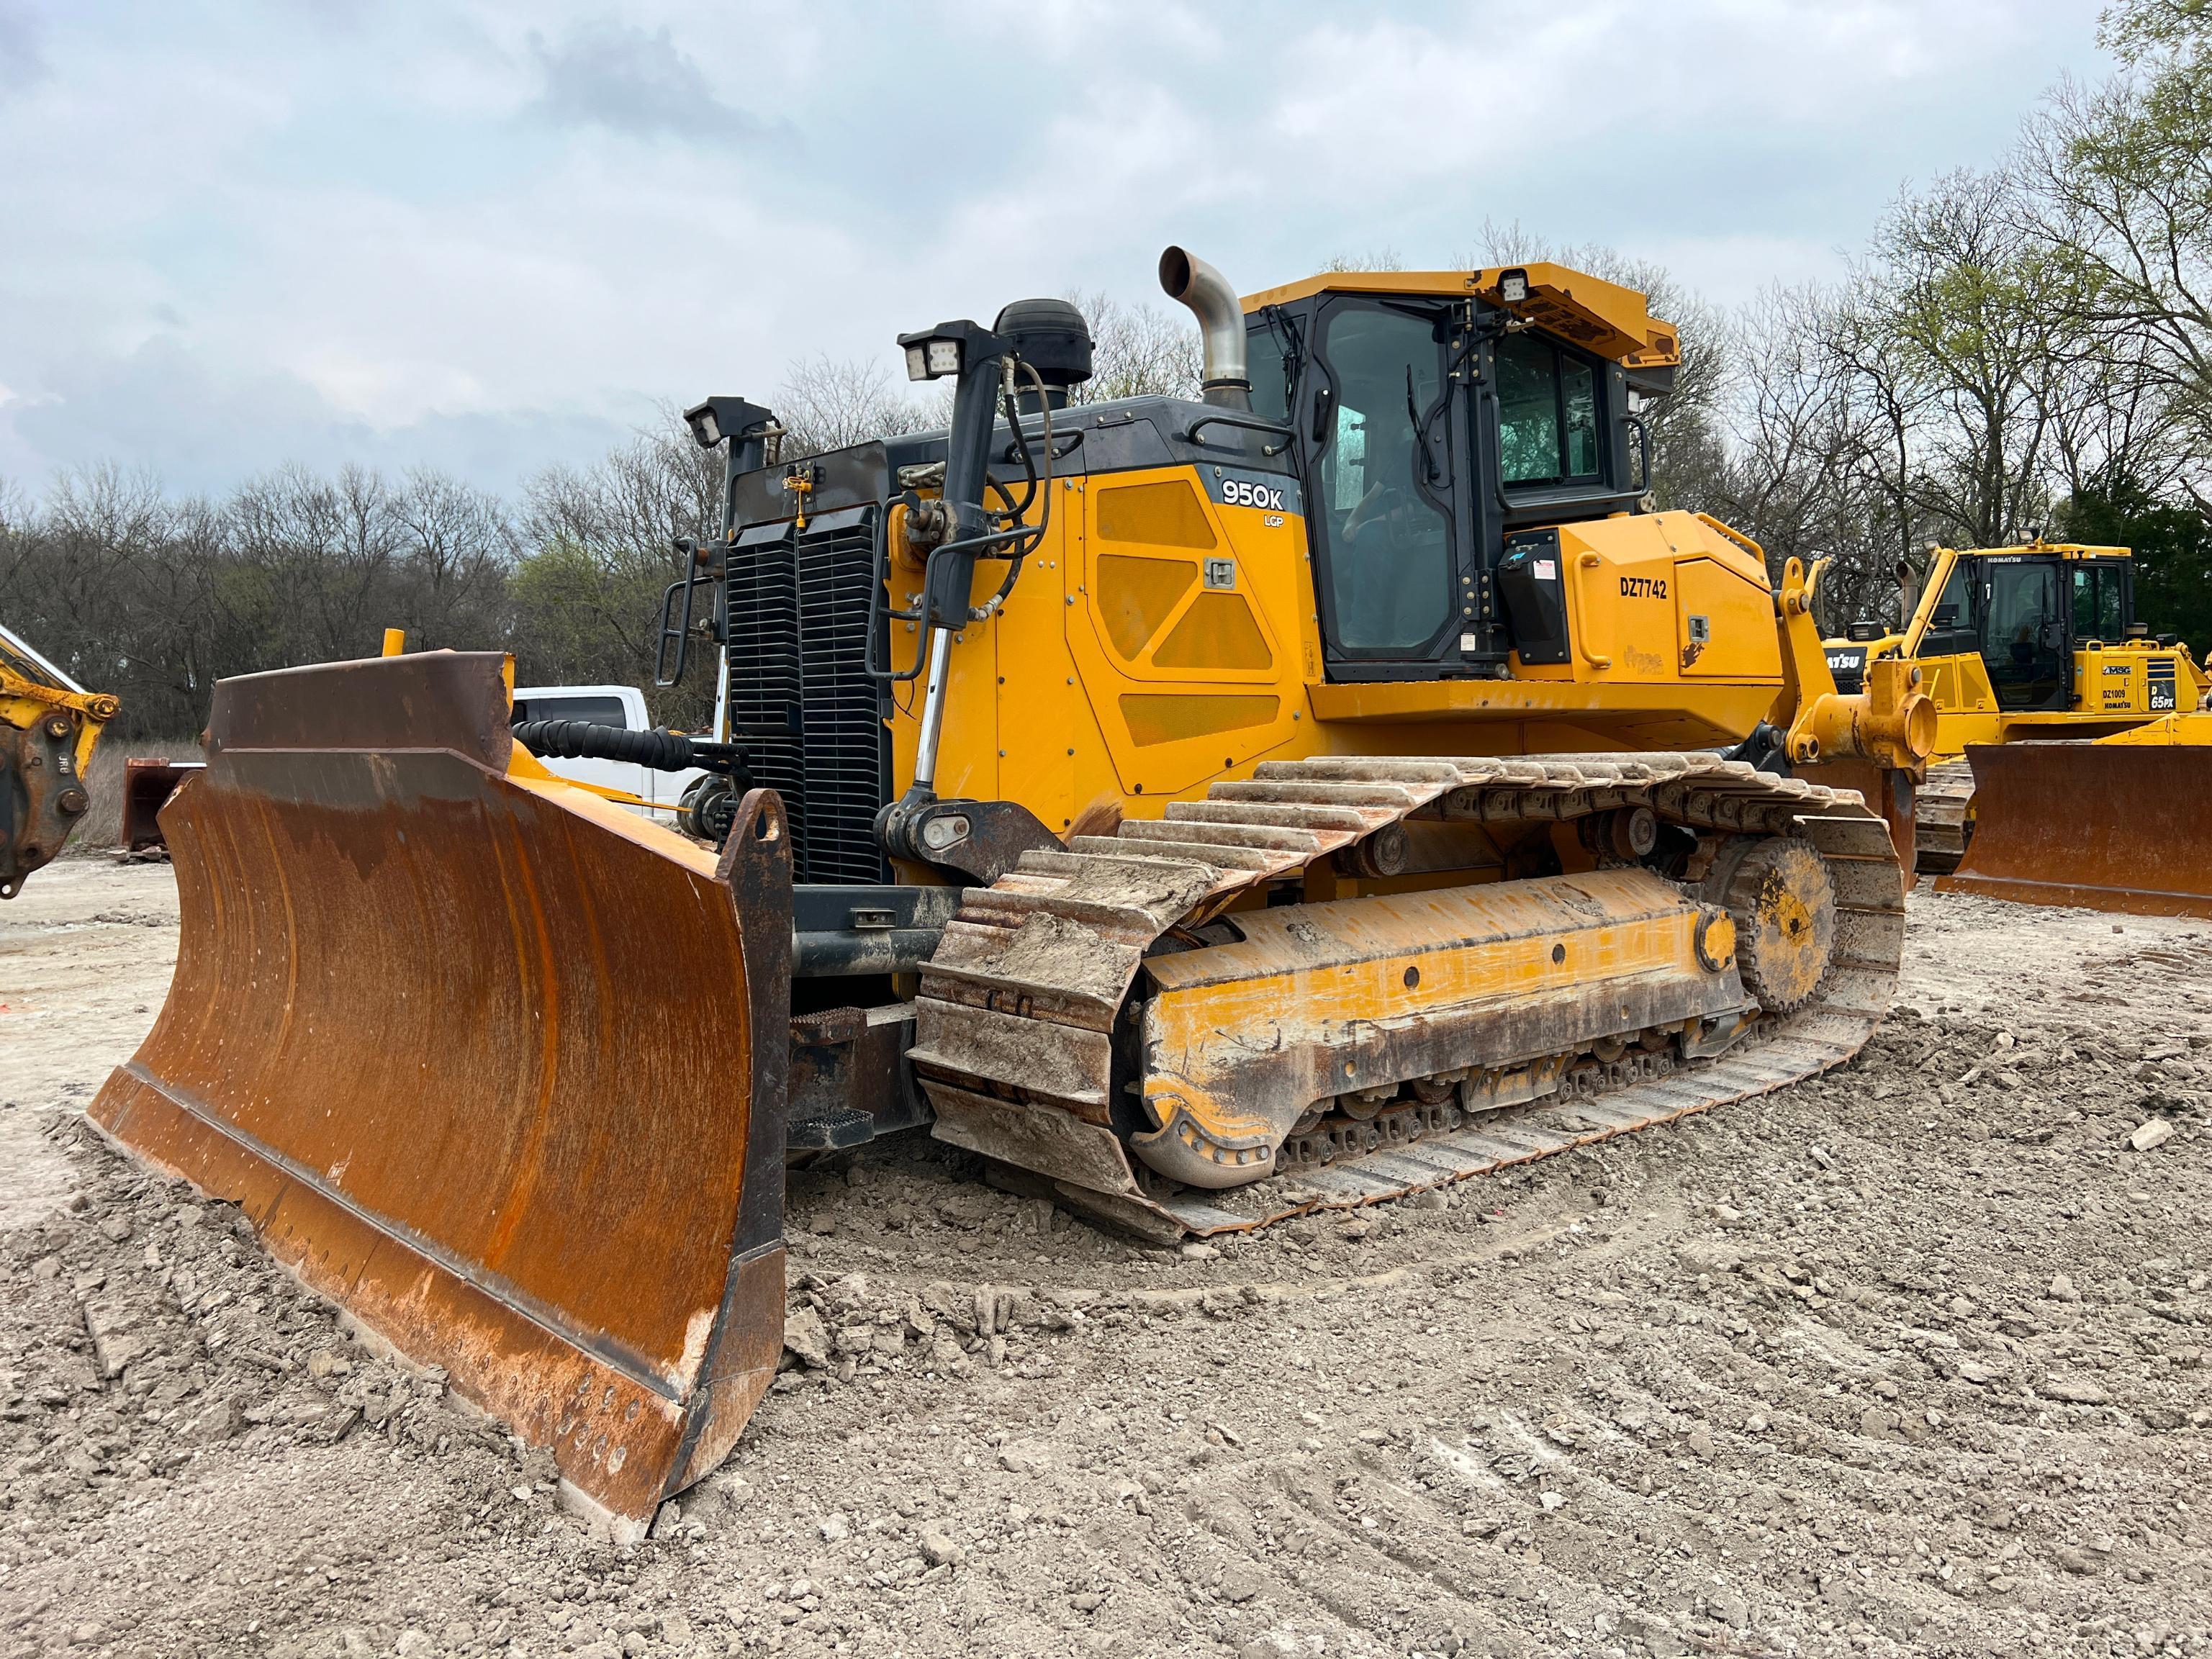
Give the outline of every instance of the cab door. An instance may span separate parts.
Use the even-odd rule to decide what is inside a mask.
[[[1319,308],[1309,396],[1298,416],[1311,483],[1308,526],[1316,549],[1322,629],[1334,678],[1430,678],[1460,654],[1465,572],[1473,538],[1455,483],[1467,473],[1467,401],[1445,373],[1453,316],[1443,304],[1332,295]]]
[[[1980,652],[2001,710],[2039,711],[2067,708],[2071,703],[2072,659],[2069,608],[2061,561],[2054,556],[1993,556],[1984,560],[1977,617]]]

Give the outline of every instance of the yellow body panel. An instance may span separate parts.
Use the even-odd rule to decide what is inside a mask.
[[[1774,601],[1762,557],[1701,515],[1677,512],[1611,517],[1563,526],[1559,531],[1576,659],[1567,665],[1516,665],[1515,674],[1534,684],[1571,682],[1585,685],[1683,685],[1686,692],[1718,679],[1778,686],[1781,682],[1780,646],[1774,626]],[[1686,649],[1692,616],[1705,617],[1714,641],[1693,655]],[[1712,664],[1698,661],[1709,650],[1716,654]]]
[[[2173,714],[2097,740],[2110,745],[2176,746],[2212,746],[2212,714],[2200,711]]]
[[[2148,669],[2154,660],[2175,660],[2175,700],[2194,706],[2206,686],[2185,653],[2145,643],[2085,648],[2074,653],[2076,705],[2069,710],[2001,711],[1984,665],[1978,655],[1920,659],[1924,690],[1938,708],[1936,757],[1939,761],[1960,758],[1969,745],[2063,738],[2100,738],[2143,721],[2157,721],[2174,709],[2152,705]]]
[[[1759,550],[1713,521],[1689,513],[1622,515],[1561,526],[1577,657],[1564,665],[1513,665],[1514,678],[1332,683],[1324,678],[1312,558],[1301,515],[1211,501],[1193,466],[1176,466],[1058,480],[1050,527],[1000,613],[955,635],[936,787],[944,797],[1018,800],[1055,831],[1066,832],[1088,809],[1156,817],[1170,799],[1194,799],[1223,778],[1248,776],[1259,761],[1329,755],[1470,755],[1713,747],[1741,738],[1773,709],[1786,684],[1773,593]],[[921,685],[901,686],[892,723],[896,775],[911,777]],[[899,608],[912,607],[919,574],[895,564],[890,596]],[[976,574],[975,601],[996,590],[1003,568],[986,560]],[[897,623],[893,655],[911,659],[914,623]],[[1692,651],[1692,617],[1702,618],[1706,641]]]

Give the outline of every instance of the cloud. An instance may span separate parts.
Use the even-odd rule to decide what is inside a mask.
[[[1656,32],[1633,0],[1376,0],[1352,26],[1336,0],[1285,0],[1254,30],[1208,0],[947,0],[929,9],[830,0],[800,9],[626,0],[0,0],[0,59],[35,77],[0,106],[0,471],[35,492],[55,469],[98,459],[157,465],[177,483],[214,489],[280,461],[436,462],[500,488],[713,391],[764,397],[804,358],[894,362],[896,331],[1073,288],[1155,304],[1153,260],[1168,240],[1193,246],[1248,290],[1298,278],[1337,253],[1389,246],[1416,265],[1447,263],[1489,218],[1665,262],[1680,282],[1721,303],[1835,270],[1903,181],[1997,156],[2039,88],[2068,70],[2095,75],[2094,0],[1674,0]],[[769,165],[736,165],[726,139],[769,150]]]
[[[33,0],[0,0],[0,97],[27,88],[44,77],[49,70],[42,48],[43,27],[33,9]]]
[[[555,45],[533,33],[529,45],[544,82],[532,112],[559,126],[595,126],[637,137],[679,136],[695,142],[727,143],[763,135],[765,124],[719,98],[698,63],[678,47],[666,25],[653,32],[605,18],[577,24]]]
[[[303,379],[279,371],[228,372],[172,337],[156,337],[126,354],[85,358],[60,366],[53,378],[67,390],[35,396],[0,392],[0,479],[44,479],[56,471],[123,459],[180,491],[222,494],[243,477],[293,462],[328,471],[350,462],[398,473],[419,465],[434,467],[484,489],[509,493],[549,465],[589,464],[654,418],[650,401],[637,398],[628,422],[583,411],[535,409],[431,414],[397,425],[377,425],[338,408]]]

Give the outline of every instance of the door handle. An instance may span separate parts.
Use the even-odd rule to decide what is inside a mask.
[[[1317,391],[1315,397],[1310,430],[1310,441],[1317,445],[1323,441],[1329,417],[1334,404],[1334,389],[1325,385]]]

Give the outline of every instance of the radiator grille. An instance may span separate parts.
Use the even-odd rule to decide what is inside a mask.
[[[729,592],[730,709],[732,740],[746,749],[755,784],[780,791],[792,825],[795,878],[805,882],[873,883],[890,878],[872,827],[887,793],[888,736],[879,717],[876,685],[864,670],[870,586],[878,566],[875,508],[817,517],[803,533],[787,526],[770,538],[741,543],[731,552]]]

